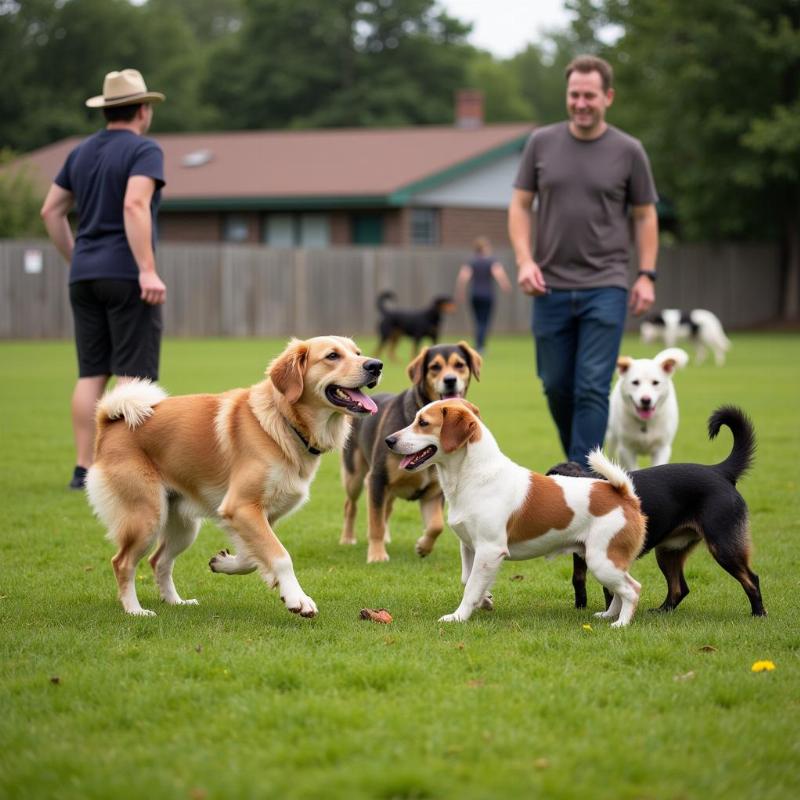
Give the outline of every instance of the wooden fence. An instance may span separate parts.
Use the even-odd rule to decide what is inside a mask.
[[[159,271],[169,288],[164,327],[170,336],[306,336],[333,332],[351,335],[374,333],[376,324],[375,298],[381,289],[394,289],[401,307],[420,307],[436,294],[452,294],[458,268],[468,254],[464,251],[414,248],[334,248],[326,250],[276,250],[260,246],[161,244],[158,253]],[[778,250],[772,245],[683,245],[662,249],[659,258],[658,307],[705,308],[715,311],[728,329],[750,328],[777,318],[780,312],[780,272]],[[72,324],[67,285],[68,268],[49,242],[0,240],[0,339],[71,338]],[[499,297],[493,329],[502,333],[528,332],[530,324],[530,299],[517,291]],[[463,307],[445,321],[443,334],[468,331],[471,324]],[[496,253],[512,277],[515,271],[510,250]]]

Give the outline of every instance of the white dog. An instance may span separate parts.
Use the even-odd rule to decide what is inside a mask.
[[[673,370],[688,364],[688,354],[680,348],[668,348],[652,359],[634,359],[622,355],[617,362],[618,379],[611,393],[608,425],[606,433],[606,447],[609,454],[616,457],[626,470],[636,469],[638,455],[649,455],[653,466],[669,463],[673,441],[678,429],[679,417],[677,398],[672,379]]]
[[[411,425],[385,438],[390,450],[403,456],[399,468],[412,472],[435,465],[448,506],[448,521],[461,541],[463,598],[456,611],[440,618],[441,622],[466,621],[477,607],[492,608],[491,588],[503,559],[520,560],[563,553],[578,553],[585,559],[590,571],[614,596],[608,610],[596,615],[608,619],[617,618],[612,627],[628,625],[638,603],[641,586],[627,571],[644,544],[645,522],[638,499],[628,474],[604,457],[599,449],[592,452],[588,462],[605,480],[540,475],[513,462],[500,451],[496,441],[479,417],[477,408],[461,398],[431,402],[418,411]]]
[[[708,349],[712,351],[717,367],[724,364],[726,353],[732,345],[724,332],[721,322],[712,312],[704,309],[695,309],[687,313],[677,309],[664,309],[661,313],[642,323],[640,329],[642,342],[651,343],[661,340],[669,347],[674,347],[680,339],[689,339],[694,342],[696,363],[703,363]]]

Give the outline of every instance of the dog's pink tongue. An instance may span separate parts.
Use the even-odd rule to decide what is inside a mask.
[[[404,455],[399,464],[399,469],[404,469],[413,462],[415,454]]]
[[[652,417],[655,409],[651,408],[644,409],[642,408],[637,408],[637,412],[640,417],[641,418],[646,420]]]
[[[374,401],[368,396],[358,390],[342,387],[344,391],[352,401],[360,406],[371,414],[377,413],[378,408]]]

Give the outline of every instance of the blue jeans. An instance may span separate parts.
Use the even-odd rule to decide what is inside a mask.
[[[587,452],[603,443],[608,417],[609,390],[619,351],[627,310],[627,290],[611,287],[598,289],[574,290],[553,290],[545,295],[534,298],[532,327],[536,344],[537,372],[542,382],[551,415],[556,424],[564,452],[569,459],[585,464]]]
[[[492,313],[493,303],[493,297],[472,296],[471,301],[475,323],[475,331],[476,348],[479,352],[483,351],[488,333]]]

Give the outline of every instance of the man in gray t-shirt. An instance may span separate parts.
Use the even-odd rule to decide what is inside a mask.
[[[658,246],[657,195],[646,153],[639,141],[606,123],[605,114],[614,97],[610,64],[592,56],[579,56],[567,67],[567,121],[535,130],[524,151],[509,208],[509,233],[518,266],[518,285],[527,294],[533,295],[533,331],[536,343],[537,369],[567,458],[584,463],[588,452],[603,443],[608,415],[608,395],[623,332],[627,306],[637,315],[649,310],[654,301],[655,266]],[[628,270],[631,226],[636,243],[639,271],[628,298]],[[531,252],[532,208],[535,200],[535,249]]]

